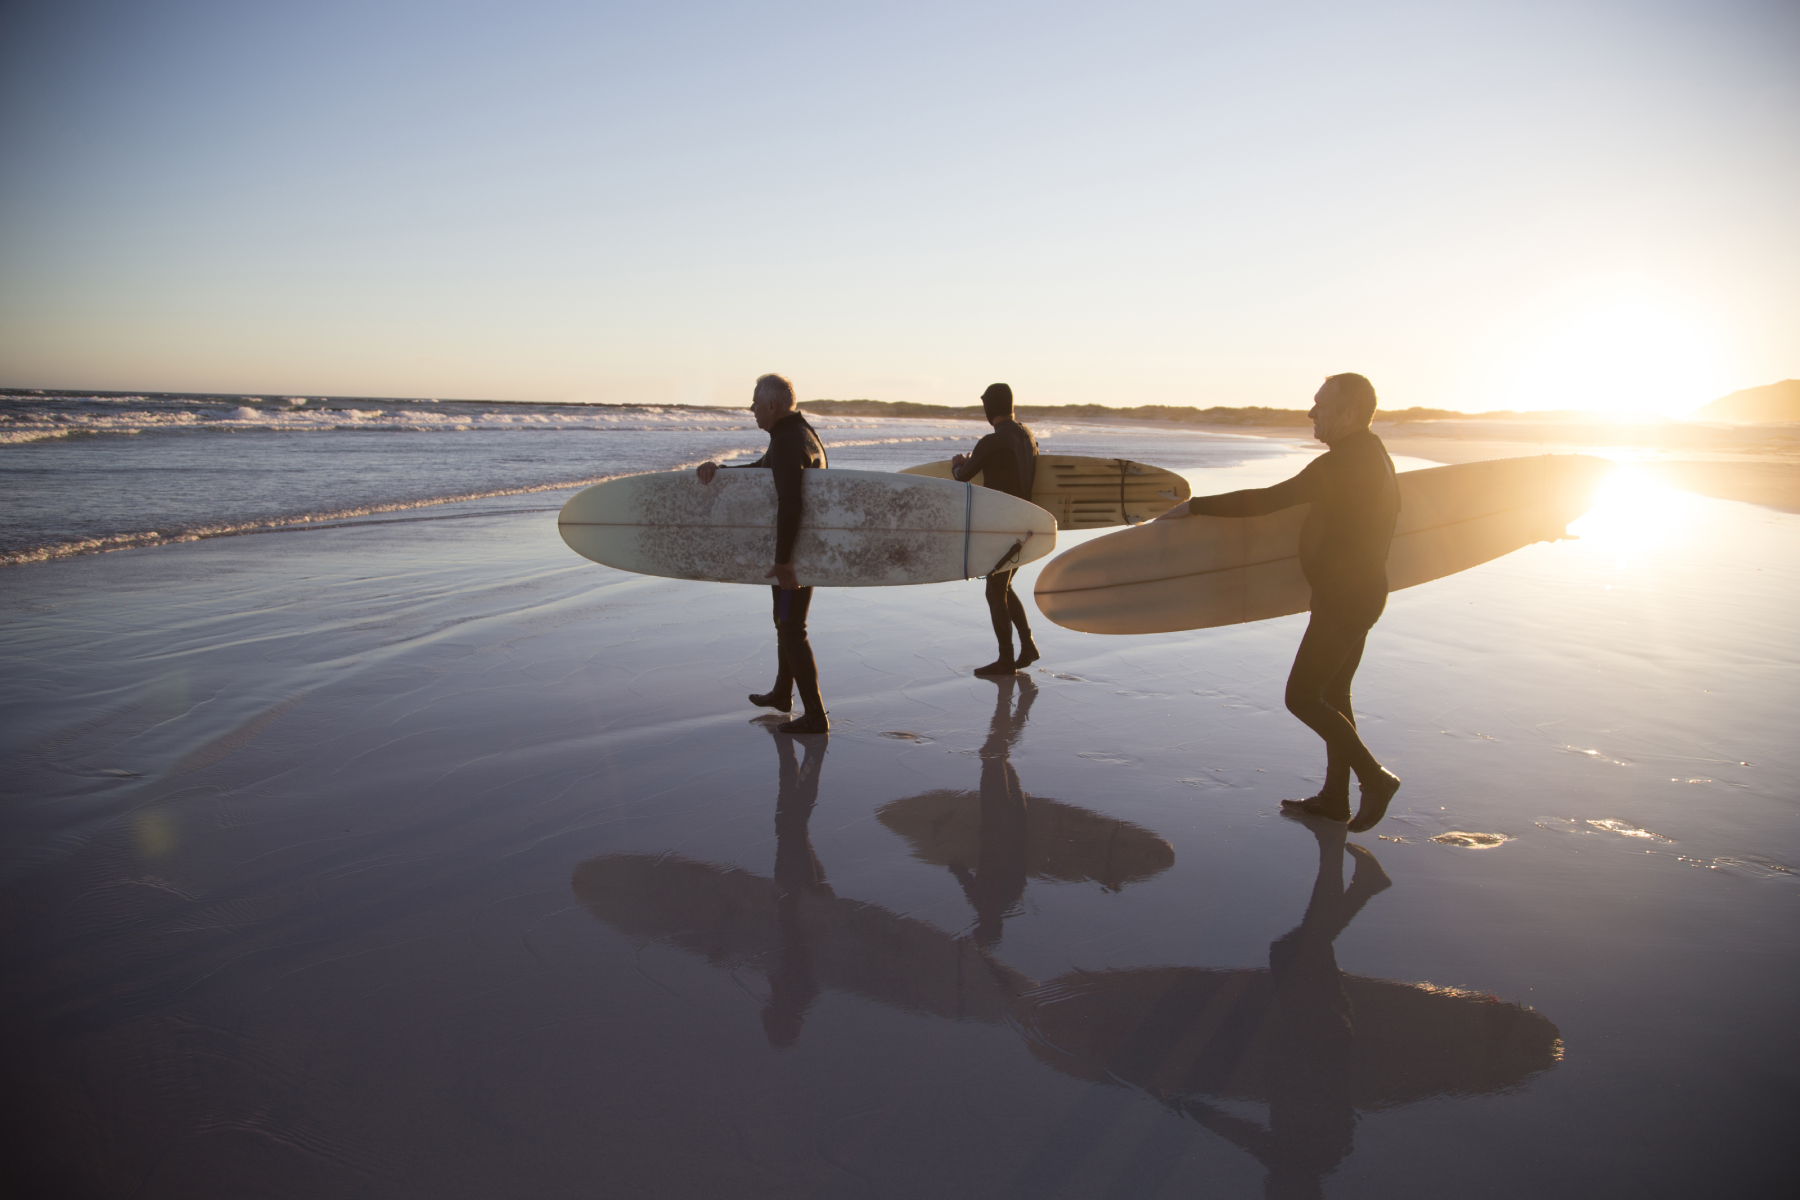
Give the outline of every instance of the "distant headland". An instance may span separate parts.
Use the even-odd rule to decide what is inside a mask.
[[[1800,422],[1800,379],[1790,379],[1776,383],[1736,391],[1701,408],[1691,415],[1697,420],[1744,424]]]

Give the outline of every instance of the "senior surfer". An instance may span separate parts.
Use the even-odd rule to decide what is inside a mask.
[[[803,511],[802,471],[829,467],[826,453],[819,436],[799,411],[791,382],[778,374],[767,374],[757,379],[750,408],[759,427],[769,433],[769,448],[761,458],[742,467],[771,469],[777,498],[775,560],[765,576],[776,581],[772,587],[774,620],[777,632],[778,676],[768,693],[749,695],[752,704],[791,712],[794,687],[798,687],[804,714],[777,727],[785,734],[822,734],[829,731],[828,715],[821,702],[815,659],[809,643],[806,622],[814,588],[799,587],[791,561]],[[719,469],[734,469],[711,461],[701,464],[695,472],[702,485],[709,485]]]
[[[1286,707],[1326,742],[1328,763],[1323,787],[1312,797],[1281,802],[1290,811],[1347,822],[1351,831],[1365,831],[1381,820],[1401,781],[1376,760],[1358,736],[1351,701],[1351,682],[1362,658],[1367,633],[1384,610],[1388,591],[1386,564],[1400,503],[1394,468],[1384,445],[1369,427],[1378,401],[1371,382],[1359,373],[1329,376],[1315,395],[1310,417],[1316,437],[1330,448],[1293,478],[1272,487],[1193,498],[1161,515],[1159,521],[1193,516],[1256,517],[1302,504],[1311,504],[1300,533],[1299,560],[1312,591],[1310,620],[1286,684]],[[1348,793],[1351,772],[1360,784],[1360,807],[1352,821]]]
[[[1029,428],[1016,420],[1013,392],[1007,383],[991,384],[981,395],[984,413],[994,432],[981,438],[972,452],[952,458],[952,474],[959,481],[968,481],[981,473],[984,486],[1031,502],[1038,446]],[[997,570],[986,577],[986,599],[999,650],[996,661],[975,669],[976,676],[1009,675],[1037,660],[1040,655],[1031,635],[1023,604],[1012,589],[1016,568]],[[1017,627],[1020,647],[1015,655],[1012,632]]]

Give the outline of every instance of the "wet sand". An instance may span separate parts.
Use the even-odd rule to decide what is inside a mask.
[[[7,1183],[21,1196],[1257,1196],[1413,1196],[1772,1195],[1792,1177],[1800,768],[1791,717],[1800,698],[1800,518],[1637,478],[1577,528],[1582,533],[1395,596],[1370,641],[1356,696],[1364,736],[1406,783],[1383,825],[1350,839],[1279,816],[1276,802],[1316,787],[1324,755],[1279,699],[1303,618],[1154,638],[1101,638],[1037,623],[1045,660],[1025,678],[1000,684],[966,674],[992,655],[979,583],[819,593],[812,632],[835,728],[828,739],[782,739],[744,701],[774,670],[764,591],[630,577],[575,559],[542,512],[496,513],[220,540],[16,568],[4,576],[5,848]],[[1190,473],[1199,491],[1255,484],[1292,466]]]

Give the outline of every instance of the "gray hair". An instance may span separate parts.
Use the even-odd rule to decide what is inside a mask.
[[[789,380],[780,374],[767,373],[757,379],[753,395],[760,397],[765,395],[777,403],[782,410],[791,410],[796,409],[797,403],[793,386]]]
[[[1326,382],[1335,386],[1338,395],[1364,425],[1370,423],[1377,408],[1377,396],[1372,384],[1365,376],[1355,373],[1343,373],[1326,377]]]

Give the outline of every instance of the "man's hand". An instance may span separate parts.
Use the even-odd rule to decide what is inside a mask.
[[[792,565],[784,563],[778,563],[773,565],[764,577],[776,579],[778,586],[784,590],[790,591],[797,590],[799,586]]]
[[[959,470],[967,463],[969,456],[963,453],[957,453],[952,460],[952,468]]]
[[[695,472],[701,485],[709,485],[719,469],[719,464],[709,461],[698,466]]]
[[[1154,519],[1160,521],[1185,518],[1191,516],[1189,502],[1183,501]]]

